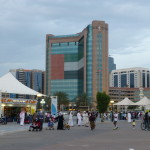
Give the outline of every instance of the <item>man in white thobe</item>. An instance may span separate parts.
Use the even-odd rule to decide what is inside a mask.
[[[80,113],[80,110],[77,114],[78,124],[78,126],[81,126],[81,121],[82,117]]]
[[[73,126],[73,115],[72,110],[69,115],[69,119],[68,123],[72,128]]]
[[[128,122],[131,122],[131,114],[132,113],[128,112]]]
[[[20,125],[23,126],[24,124],[25,115],[25,111],[21,111],[20,114]]]
[[[83,115],[83,125],[86,127],[88,127],[89,121],[89,117],[87,112],[85,111],[84,110],[82,117]]]

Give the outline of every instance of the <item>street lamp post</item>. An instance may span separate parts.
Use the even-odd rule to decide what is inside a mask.
[[[111,116],[112,123],[114,118],[113,113],[113,105],[114,101],[112,100],[110,101],[111,105],[112,109],[111,107],[112,111],[112,118]]]
[[[39,102],[38,104],[40,97],[41,99],[42,95],[43,94],[39,93],[36,95],[37,97],[36,96],[37,100],[36,111],[38,108],[38,106]]]
[[[43,110],[43,105],[45,104],[45,100],[43,98],[40,103],[42,104],[42,112]]]

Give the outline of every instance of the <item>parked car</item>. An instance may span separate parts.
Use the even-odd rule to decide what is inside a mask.
[[[69,112],[65,111],[60,112],[64,115],[68,115],[68,113]]]

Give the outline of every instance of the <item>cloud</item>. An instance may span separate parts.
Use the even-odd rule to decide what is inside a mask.
[[[2,74],[10,69],[16,69],[21,67],[38,69],[45,69],[45,52],[46,34],[62,35],[67,34],[72,34],[80,32],[89,24],[94,20],[102,20],[106,21],[109,25],[109,54],[114,56],[118,66],[125,66],[124,62],[122,62],[123,56],[130,57],[131,55],[135,57],[135,63],[139,57],[142,61],[143,66],[150,64],[144,57],[148,58],[147,57],[148,53],[149,49],[150,25],[150,21],[148,20],[150,12],[150,1],[147,0],[143,1],[139,0],[133,1],[128,0],[124,1],[116,0],[109,0],[105,1],[101,0],[78,0],[74,1],[66,0],[57,0],[53,1],[49,0],[6,0],[0,0],[0,46],[0,64],[1,74]],[[144,52],[147,53],[145,57]],[[125,63],[128,65],[128,62]]]
[[[141,32],[137,32],[135,35],[129,36],[128,43],[127,41],[125,42],[123,48],[121,45],[116,49],[111,49],[111,50],[113,54],[117,54],[128,55],[130,52],[130,54],[135,53],[143,53],[143,51],[145,52],[149,51],[150,47],[149,42],[150,44],[150,30],[142,30]],[[122,43],[124,42],[122,39]],[[125,38],[125,37],[126,36],[122,37]]]

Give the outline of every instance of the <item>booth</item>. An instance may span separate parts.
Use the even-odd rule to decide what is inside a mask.
[[[20,113],[21,109],[21,108],[25,108],[26,112],[30,114],[33,114],[35,112],[36,108],[37,101],[36,96],[40,94],[42,96],[46,96],[26,86],[20,82],[9,72],[7,74],[0,78],[0,112],[1,116],[4,115],[10,116],[8,115],[16,116],[17,113]],[[11,98],[9,96],[10,94],[14,94],[29,95],[33,98],[31,99],[13,98]],[[6,95],[8,96],[5,96]]]

